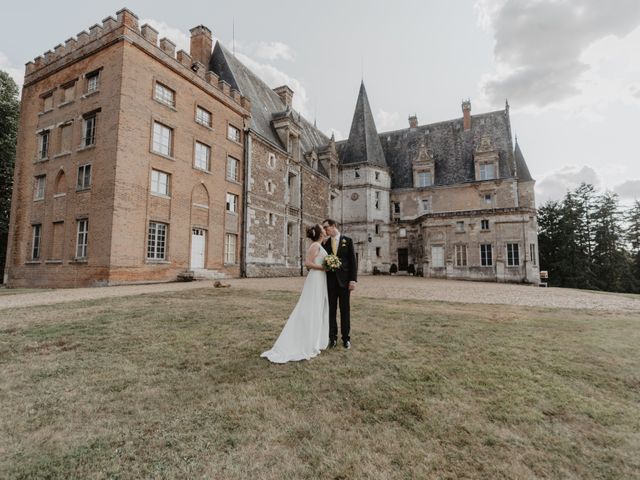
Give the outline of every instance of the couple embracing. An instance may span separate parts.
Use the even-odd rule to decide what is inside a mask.
[[[334,220],[328,219],[322,223],[309,228],[306,236],[312,240],[305,259],[305,265],[309,271],[299,299],[277,340],[271,350],[264,352],[261,356],[275,363],[283,363],[314,358],[324,349],[336,347],[338,338],[337,311],[339,305],[341,318],[340,325],[342,345],[346,349],[351,348],[350,333],[350,292],[355,289],[357,280],[357,264],[352,240],[348,237],[341,235]]]

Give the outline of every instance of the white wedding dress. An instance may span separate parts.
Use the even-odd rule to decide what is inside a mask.
[[[261,354],[261,357],[265,357],[273,363],[285,363],[291,361],[307,360],[316,356],[328,346],[329,336],[329,313],[326,272],[312,268],[307,276],[299,299],[280,335],[271,349]],[[314,261],[318,265],[322,264],[327,252],[321,247]]]

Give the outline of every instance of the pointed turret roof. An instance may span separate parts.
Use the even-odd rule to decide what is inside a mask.
[[[341,163],[346,164],[367,163],[383,167],[387,167],[387,165],[375,124],[369,103],[364,83],[362,82],[360,88],[355,110],[348,139],[344,148],[341,158]]]
[[[518,180],[523,181],[534,181],[530,173],[516,138],[514,153],[515,160],[516,166],[516,173]]]

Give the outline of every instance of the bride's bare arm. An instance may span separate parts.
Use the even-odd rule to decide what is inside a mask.
[[[320,270],[324,271],[324,266],[315,264],[315,259],[318,255],[320,246],[316,243],[314,243],[308,248],[307,255],[305,261],[305,266],[309,269],[313,269]]]

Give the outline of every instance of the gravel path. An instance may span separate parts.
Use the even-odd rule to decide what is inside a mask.
[[[540,307],[589,309],[605,311],[621,311],[636,314],[640,320],[640,295],[611,294],[580,290],[555,288],[540,288],[521,285],[443,280],[406,276],[361,276],[355,295],[363,297],[397,299],[413,299],[469,303],[518,305]],[[213,288],[213,281],[199,281],[190,283],[169,283],[145,285],[133,285],[96,288],[88,288],[45,290],[38,292],[18,293],[12,294],[10,290],[3,290],[4,295],[0,295],[0,310],[30,306],[55,304],[72,301],[97,299],[181,291],[199,288]],[[230,279],[223,282],[235,288],[251,290],[280,290],[300,292],[304,278],[299,277],[285,277],[287,278],[249,279]]]

